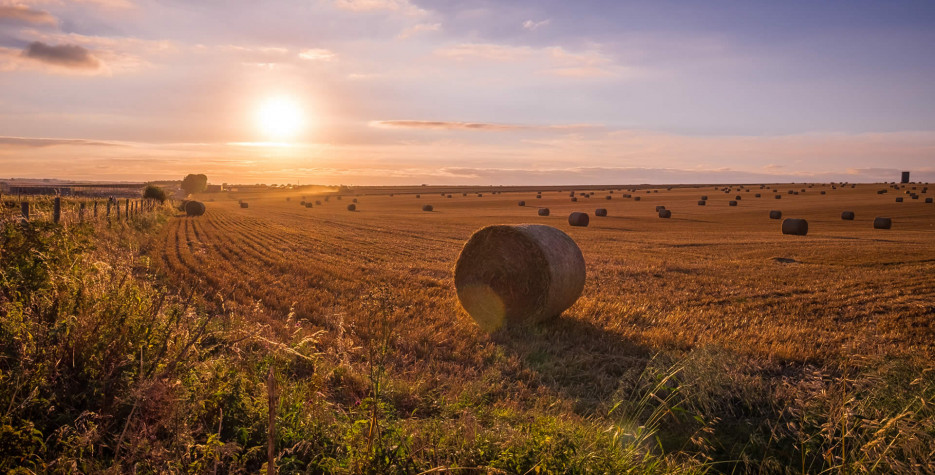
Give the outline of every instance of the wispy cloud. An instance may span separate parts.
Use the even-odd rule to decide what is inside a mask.
[[[537,22],[530,19],[523,22],[522,27],[527,30],[533,31],[545,26],[549,25],[551,23],[551,19],[547,19],[543,20]]]
[[[390,11],[397,12],[410,16],[420,16],[426,14],[426,11],[413,4],[408,0],[335,0],[334,5],[341,9],[359,12]]]
[[[6,137],[0,136],[0,147],[11,147],[36,148],[65,145],[72,146],[119,146],[120,144],[113,142],[107,142],[82,139],[37,138],[15,137]]]
[[[57,25],[58,21],[54,16],[44,11],[32,9],[24,5],[0,5],[0,22],[11,22],[24,23],[34,25]]]
[[[49,45],[39,41],[31,42],[23,51],[22,56],[50,64],[67,68],[84,69],[98,69],[102,63],[85,48],[81,46],[72,44],[56,45]]]
[[[440,57],[453,59],[460,62],[475,61],[484,61],[506,63],[522,63],[526,69],[531,70],[543,75],[565,77],[588,78],[620,76],[623,72],[633,73],[634,70],[624,68],[616,64],[613,59],[602,52],[599,46],[595,45],[586,50],[574,51],[562,46],[554,46],[538,48],[487,43],[466,43],[436,49],[435,54]]]
[[[420,23],[407,28],[400,33],[397,37],[399,39],[405,39],[413,36],[420,33],[427,32],[436,31],[440,31],[441,27],[441,23]]]
[[[534,130],[567,130],[600,128],[600,125],[586,124],[535,125],[527,125],[474,122],[450,121],[397,120],[384,120],[382,121],[374,121],[369,124],[374,127],[393,128],[426,129],[431,130],[452,130],[497,131]]]
[[[327,49],[319,48],[311,48],[300,51],[298,55],[299,58],[310,61],[331,61],[337,58],[337,54]]]

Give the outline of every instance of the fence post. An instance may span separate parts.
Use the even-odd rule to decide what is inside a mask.
[[[86,207],[86,203],[82,202],[79,205],[79,222],[83,222],[84,220],[84,216]]]
[[[55,197],[53,204],[53,221],[56,225],[60,222],[61,216],[61,197]]]
[[[106,207],[106,216],[109,218],[111,214],[112,202],[110,199],[108,199]]]
[[[29,214],[30,212],[29,207],[29,203],[28,201],[24,201],[22,202],[21,203],[21,219],[23,223],[27,223],[29,220]]]
[[[96,200],[93,205],[93,215],[95,219],[95,221],[98,217],[98,203]]]
[[[125,216],[128,220],[130,213],[130,200],[127,198],[125,202]]]

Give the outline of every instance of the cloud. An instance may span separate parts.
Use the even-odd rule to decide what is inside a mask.
[[[35,138],[15,137],[8,137],[0,136],[0,147],[4,146],[9,147],[37,148],[64,145],[77,146],[118,146],[119,144],[111,142],[105,142],[82,139]]]
[[[503,62],[511,62],[530,57],[536,51],[530,47],[520,46],[512,46],[487,43],[467,43],[441,48],[435,51],[435,55],[459,60],[476,59]]]
[[[576,129],[599,128],[599,125],[587,124],[543,125],[544,126],[472,122],[450,121],[393,120],[386,120],[382,121],[374,121],[369,124],[374,127],[393,128],[428,129],[429,130],[462,130],[495,131],[534,130],[571,130]]]
[[[400,33],[397,37],[399,39],[405,39],[410,37],[419,33],[433,31],[440,31],[441,27],[441,23],[420,23],[407,28]]]
[[[522,25],[525,30],[533,31],[541,27],[550,25],[551,19],[547,19],[537,22],[530,20],[526,20]]]
[[[72,44],[56,45],[58,46],[49,45],[39,41],[36,41],[29,44],[26,49],[22,52],[22,56],[57,66],[76,69],[97,69],[101,66],[101,62],[96,58],[85,48],[81,46]]]
[[[572,51],[560,46],[537,48],[526,46],[516,46],[487,43],[467,43],[440,48],[435,51],[436,55],[445,58],[450,58],[461,62],[470,61],[484,61],[521,64],[524,70],[531,70],[541,75],[580,78],[614,77],[626,72],[635,73],[634,69],[621,67],[602,52],[599,46],[593,44],[589,49],[581,51]]]
[[[337,58],[337,54],[327,49],[317,48],[309,48],[301,51],[298,55],[301,59],[312,61],[330,61]]]
[[[358,12],[389,11],[399,12],[409,16],[420,16],[426,14],[426,11],[414,5],[408,0],[335,0],[334,5],[341,9]]]
[[[57,25],[58,21],[55,17],[45,11],[35,10],[23,5],[0,5],[0,21],[8,21],[26,23],[34,25]]]

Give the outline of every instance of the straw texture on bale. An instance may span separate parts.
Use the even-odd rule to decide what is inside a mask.
[[[568,221],[569,225],[573,226],[584,227],[588,226],[589,222],[589,217],[586,213],[580,212],[572,212],[569,216]]]
[[[434,210],[433,206],[429,204],[427,204],[422,206],[422,210],[428,212],[430,212]]]
[[[603,208],[599,208],[595,210],[595,216],[599,216],[606,217],[607,215],[607,209]]]
[[[188,216],[200,216],[204,214],[206,210],[205,206],[202,202],[196,201],[187,201],[184,205],[184,210]]]
[[[556,317],[573,304],[579,298],[584,287],[586,273],[583,255],[574,241],[564,232],[549,226],[525,224],[488,226],[474,233],[461,251],[454,270],[454,281],[459,300],[464,308],[481,327],[489,330],[523,322],[539,322]]]
[[[887,217],[876,217],[873,222],[873,229],[891,229],[892,223],[892,219]]]
[[[352,204],[347,205],[347,210],[350,211],[356,211],[356,205],[352,203]]]
[[[844,220],[854,220],[855,218],[855,213],[852,211],[843,211],[841,215],[841,219]]]
[[[664,218],[666,219],[671,218],[671,210],[663,209],[658,212],[659,219],[660,218]]]
[[[549,216],[550,214],[550,210],[547,208],[539,208],[537,212],[539,216]]]
[[[782,212],[778,210],[771,210],[769,213],[769,218],[772,219],[781,219],[782,217]]]
[[[781,228],[782,234],[795,235],[799,235],[803,236],[807,234],[808,230],[808,224],[806,220],[803,219],[787,218],[782,223]]]

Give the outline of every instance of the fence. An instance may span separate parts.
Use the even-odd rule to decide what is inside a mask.
[[[107,199],[70,197],[66,199],[59,196],[38,195],[29,197],[19,196],[0,196],[0,220],[18,220],[22,222],[35,221],[49,221],[59,224],[76,224],[80,223],[116,220],[125,220],[151,213],[165,205],[157,200],[149,199],[111,198]]]

